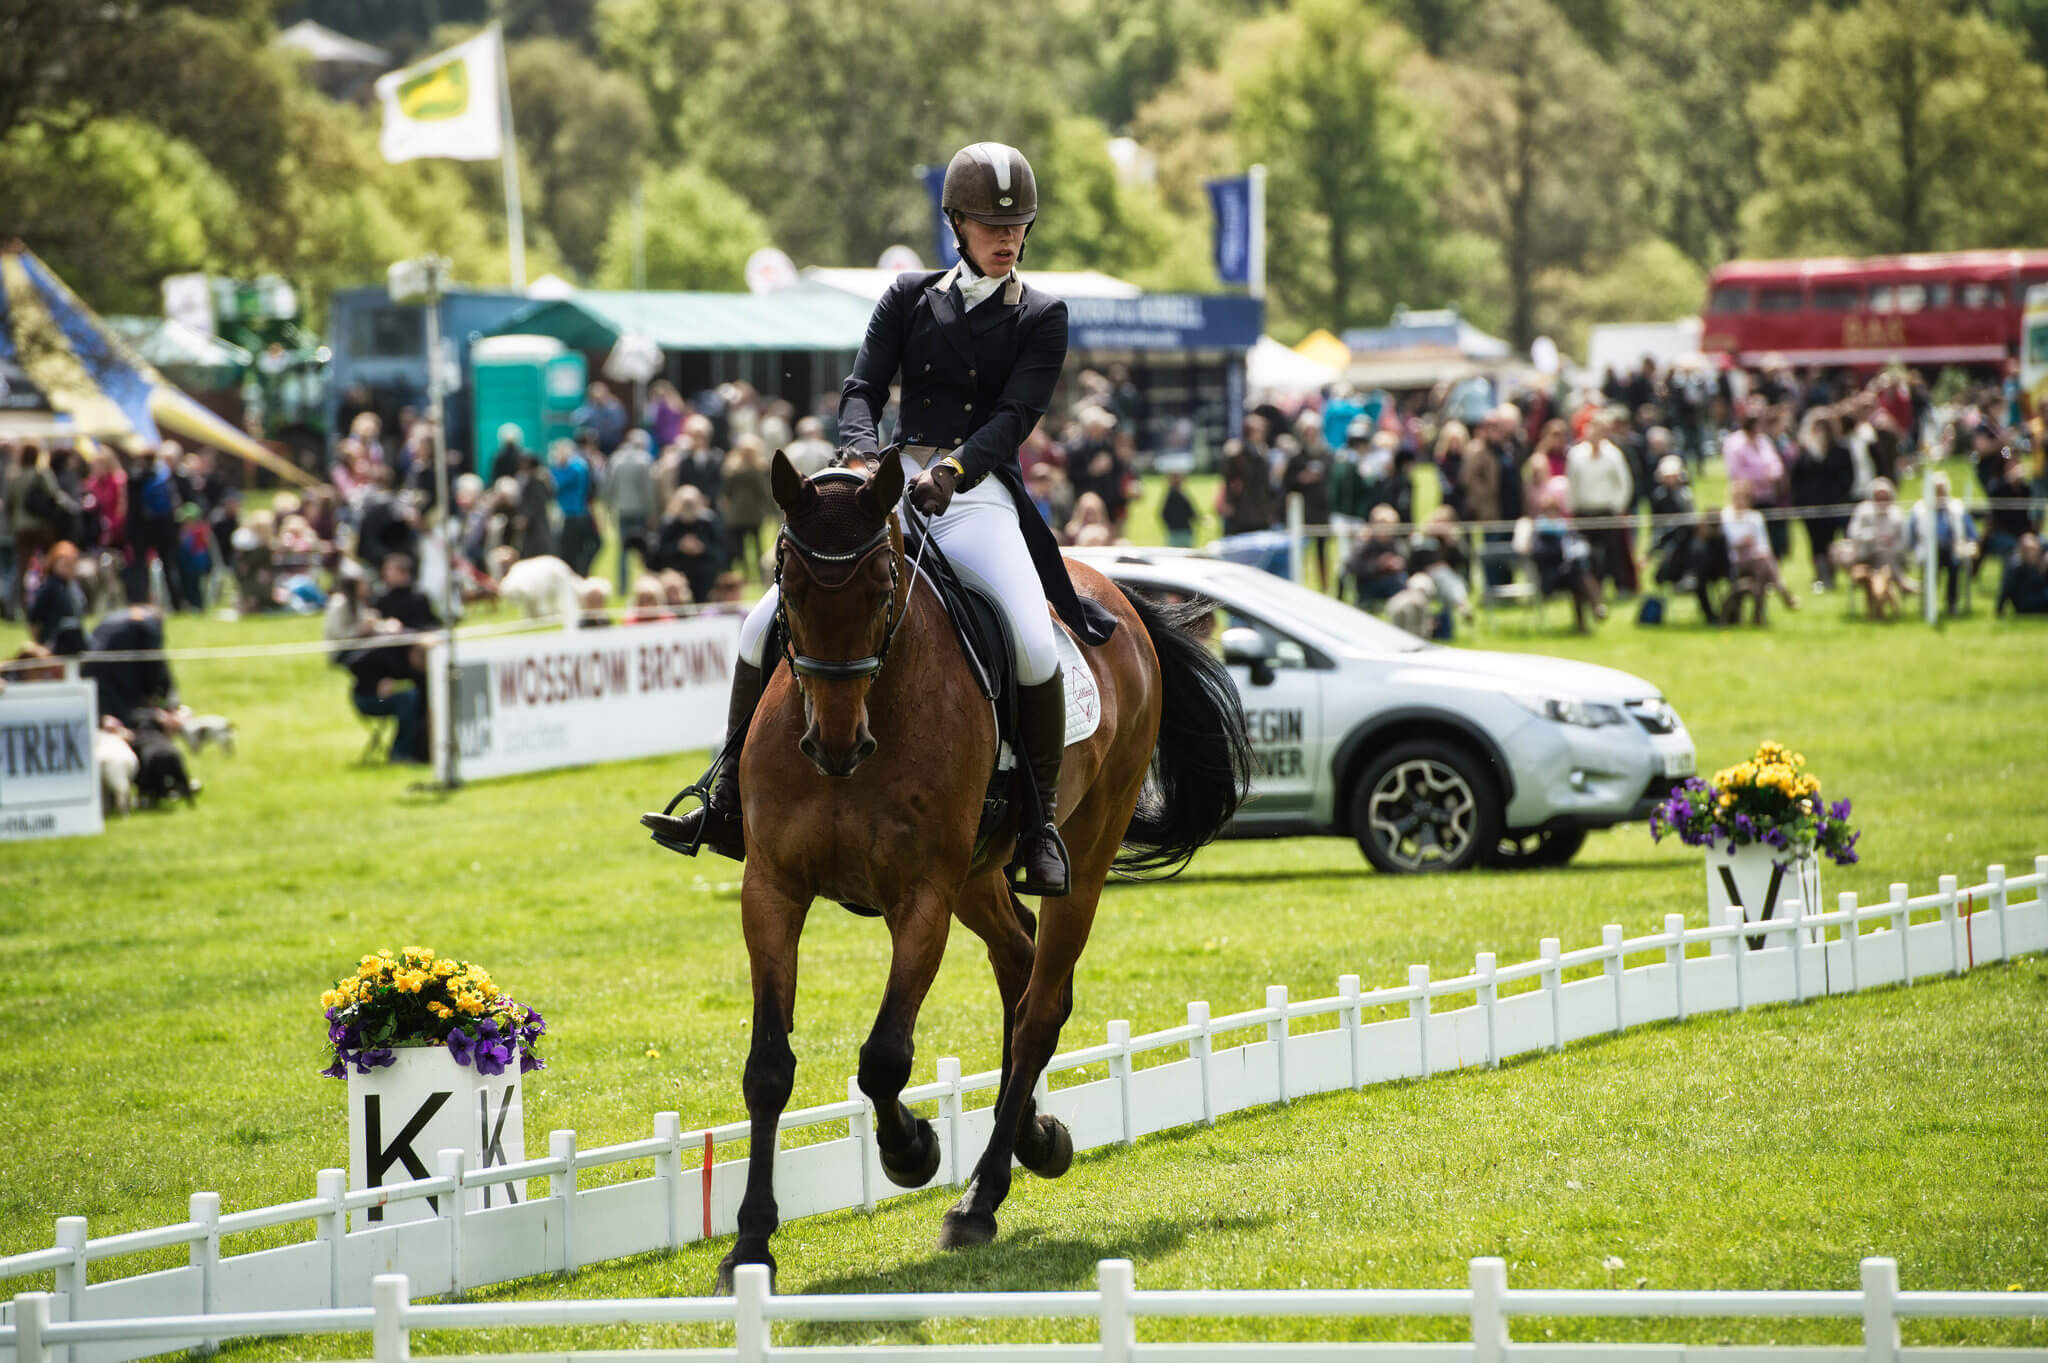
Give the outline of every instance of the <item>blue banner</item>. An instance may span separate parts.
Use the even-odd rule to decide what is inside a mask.
[[[1264,327],[1264,301],[1237,295],[1194,295],[1160,294],[1129,298],[1068,298],[1070,347],[1079,350],[1188,351],[1243,351],[1255,346]]]
[[[1213,211],[1214,261],[1220,281],[1227,284],[1246,284],[1250,282],[1251,250],[1251,183],[1249,175],[1205,181]]]
[[[942,207],[943,186],[946,170],[944,166],[922,168],[922,177],[931,202],[934,231],[935,256],[940,269],[949,268],[958,263],[959,259],[952,228]]]

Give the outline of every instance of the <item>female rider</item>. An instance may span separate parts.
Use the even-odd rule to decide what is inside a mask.
[[[1022,153],[1004,144],[983,142],[961,149],[948,165],[941,200],[957,241],[960,264],[944,272],[902,274],[880,298],[842,395],[839,414],[842,451],[872,461],[878,454],[878,428],[893,383],[901,382],[898,434],[909,502],[928,517],[937,543],[961,578],[998,601],[1007,618],[1019,693],[1020,738],[1037,795],[1038,818],[1022,824],[1013,866],[1023,893],[1060,896],[1068,891],[1069,867],[1056,822],[1058,774],[1064,750],[1064,692],[1048,602],[1087,644],[1102,644],[1115,626],[1106,610],[1076,595],[1049,528],[1027,497],[1017,451],[1047,409],[1066,355],[1067,305],[1024,284],[1015,272],[1038,207],[1034,175]],[[642,819],[662,845],[692,853],[700,841],[736,861],[745,855],[736,761],[725,764],[705,806],[680,818],[649,814]],[[777,597],[771,588],[743,626],[727,730],[747,728],[764,687],[763,662]]]

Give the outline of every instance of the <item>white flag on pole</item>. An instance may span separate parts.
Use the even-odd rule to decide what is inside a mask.
[[[503,153],[505,133],[501,102],[503,49],[500,31],[495,24],[480,35],[404,69],[378,78],[375,88],[383,107],[381,150],[387,162],[400,162],[425,157],[476,160],[496,159]]]

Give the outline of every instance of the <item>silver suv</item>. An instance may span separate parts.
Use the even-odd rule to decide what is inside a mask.
[[[1221,609],[1219,649],[1240,689],[1257,758],[1252,796],[1225,836],[1350,835],[1380,871],[1409,873],[1491,866],[1561,866],[1578,851],[1590,830],[1647,819],[1651,806],[1695,768],[1695,748],[1681,720],[1654,685],[1620,671],[1576,661],[1430,645],[1340,601],[1254,568],[1183,552],[1141,549],[1067,551],[1115,580],[1152,594],[1213,599]]]

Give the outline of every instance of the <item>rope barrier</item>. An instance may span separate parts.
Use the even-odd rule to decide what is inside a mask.
[[[1692,526],[1719,519],[1719,510],[1643,515],[1632,513],[1565,517],[1572,529],[1648,528],[1653,532],[1679,526]],[[1864,502],[1809,506],[1753,508],[1765,521],[1801,521],[1815,519],[1848,519]],[[1965,510],[1975,515],[1994,510],[2032,510],[2040,503],[2038,498],[1997,498],[1964,505]],[[1520,520],[1457,521],[1453,525],[1458,533],[1511,533]],[[1310,537],[1335,536],[1375,527],[1363,519],[1341,528],[1328,524],[1303,526],[1303,533]],[[1429,523],[1403,522],[1380,522],[1377,528],[1407,533],[1435,530]],[[1901,500],[1893,503],[1912,520],[1920,503]]]

